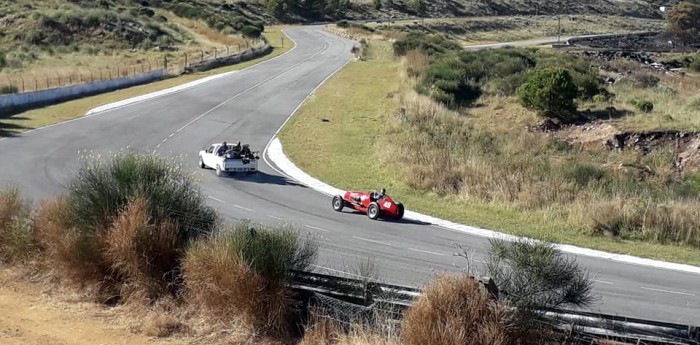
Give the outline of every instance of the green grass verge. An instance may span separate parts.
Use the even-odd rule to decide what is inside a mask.
[[[83,116],[89,110],[99,106],[180,85],[210,76],[231,71],[243,69],[283,54],[291,49],[294,44],[282,31],[283,27],[268,27],[264,33],[270,43],[273,47],[273,51],[268,55],[252,60],[238,64],[163,80],[156,82],[119,90],[94,96],[83,98],[20,113],[7,118],[0,118],[0,137],[15,134],[20,132],[53,124]],[[283,47],[281,37],[285,37]]]
[[[588,236],[579,232],[571,225],[563,221],[554,221],[537,212],[522,212],[505,205],[466,202],[456,199],[441,198],[436,195],[414,190],[394,178],[392,173],[379,166],[377,143],[388,127],[389,120],[398,107],[398,102],[395,96],[401,88],[399,79],[400,64],[393,59],[390,42],[371,41],[367,61],[354,61],[333,77],[310,98],[282,130],[280,136],[286,155],[300,168],[312,176],[341,189],[376,189],[386,187],[389,193],[401,200],[410,210],[461,223],[511,234],[549,240],[558,243],[572,244],[595,249],[682,263],[700,264],[700,257],[697,250],[689,247],[629,241],[616,241],[608,238]],[[330,122],[321,122],[324,117]],[[312,157],[306,152],[315,152]]]

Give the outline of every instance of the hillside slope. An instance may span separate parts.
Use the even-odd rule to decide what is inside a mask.
[[[586,1],[564,0],[556,1],[534,0],[490,0],[486,1],[470,0],[305,0],[267,0],[268,8],[276,8],[268,4],[278,4],[279,9],[276,17],[286,22],[303,21],[348,19],[353,20],[383,20],[413,17],[430,17],[434,18],[455,17],[529,15],[578,14],[627,16],[659,19],[663,17],[658,7],[669,4],[661,0],[592,0]]]
[[[191,1],[187,2],[151,0],[136,1],[132,0],[20,0],[0,2],[0,58],[0,69],[5,73],[35,72],[56,74],[60,68],[106,68],[119,65],[126,66],[148,62],[162,62],[164,58],[182,57],[186,54],[210,54],[215,48],[219,51],[244,48],[251,43],[241,36],[245,26],[263,27],[264,13],[246,10],[239,6],[218,5],[203,1]]]

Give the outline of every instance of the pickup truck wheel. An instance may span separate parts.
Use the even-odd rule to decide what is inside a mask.
[[[337,195],[335,196],[334,197],[332,202],[333,208],[334,210],[338,212],[342,211],[342,210],[344,206],[344,201],[341,196]]]
[[[206,167],[204,163],[203,162],[202,158],[200,156],[199,161],[199,167],[203,169]]]
[[[376,202],[372,202],[369,206],[367,210],[367,214],[370,219],[376,220],[379,216],[379,207],[377,203]]]
[[[223,171],[221,169],[219,165],[217,165],[216,168],[216,174],[217,176],[221,176],[223,175]]]

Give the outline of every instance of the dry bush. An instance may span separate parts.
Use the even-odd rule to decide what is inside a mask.
[[[298,345],[399,345],[400,343],[398,336],[392,333],[383,332],[376,327],[372,327],[364,323],[359,323],[351,324],[347,331],[337,322],[321,316],[316,311],[312,311],[309,324],[306,328],[304,337]]]
[[[247,262],[242,253],[231,249],[230,238],[224,234],[217,234],[209,239],[198,241],[187,252],[183,266],[183,275],[189,301],[192,305],[203,307],[206,312],[215,318],[225,322],[238,322],[259,333],[284,336],[289,330],[289,320],[292,303],[291,290],[268,281]]]
[[[402,344],[409,345],[419,345],[514,344],[518,343],[517,315],[506,306],[497,302],[486,292],[481,290],[478,282],[465,275],[456,276],[440,275],[429,283],[419,298],[405,313],[401,336]]]
[[[637,199],[616,199],[612,200],[601,200],[585,205],[578,211],[589,216],[585,218],[585,227],[594,234],[598,235],[602,234],[610,236],[620,237],[624,239],[636,239],[649,240],[664,243],[683,243],[697,247],[700,246],[700,215],[697,211],[700,207],[700,202],[694,201],[687,201],[683,202],[675,201],[664,204],[659,204],[648,201],[644,202]]]
[[[31,241],[33,232],[32,220],[31,219],[32,214],[30,206],[24,201],[18,188],[14,187],[10,187],[0,190],[0,261],[9,262],[15,262],[20,261],[28,257],[33,253],[34,249]]]
[[[418,49],[414,49],[407,52],[404,58],[405,60],[405,65],[411,76],[418,76],[424,74],[428,67],[428,57],[424,51]]]
[[[37,231],[35,241],[40,249],[44,252],[46,260],[55,273],[81,285],[88,284],[95,289],[96,299],[106,302],[118,299],[128,300],[143,299],[153,300],[168,295],[175,296],[179,288],[179,262],[182,255],[176,239],[176,227],[167,221],[155,225],[150,216],[147,200],[136,198],[128,203],[109,228],[88,236],[72,224],[73,214],[68,200],[64,198],[44,201],[39,208],[35,222]]]
[[[177,242],[177,227],[167,220],[155,225],[150,216],[148,201],[142,198],[136,198],[127,204],[126,208],[121,212],[110,228],[104,235],[104,256],[111,266],[111,270],[117,277],[120,296],[126,299],[142,297],[148,299],[153,299],[167,294],[174,295],[178,289],[177,282],[179,278],[179,260],[182,254]]]

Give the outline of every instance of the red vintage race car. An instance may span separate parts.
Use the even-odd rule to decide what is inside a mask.
[[[404,214],[404,205],[400,202],[395,202],[391,197],[387,195],[385,189],[382,189],[380,193],[371,192],[347,191],[342,195],[337,195],[333,197],[332,204],[334,210],[338,212],[342,211],[344,207],[348,207],[362,213],[366,213],[369,218],[375,220],[381,218],[401,219]]]

